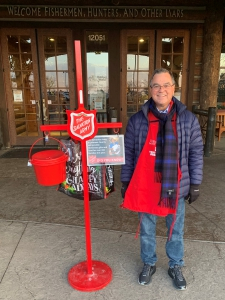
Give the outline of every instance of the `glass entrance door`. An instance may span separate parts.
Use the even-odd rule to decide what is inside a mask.
[[[126,123],[130,117],[135,113],[140,110],[141,106],[148,100],[150,96],[149,79],[149,74],[153,73],[154,67],[154,52],[155,46],[154,31],[150,30],[135,31],[123,31],[121,40],[122,46],[122,73],[121,82],[122,88],[121,97],[122,101],[121,105],[122,105],[121,117],[123,124],[123,128],[126,128]]]
[[[38,126],[36,116],[37,110],[36,103],[36,99],[34,87],[34,80],[33,57],[31,49],[31,35],[7,35],[8,43],[8,55],[10,67],[10,78],[13,97],[13,107],[15,116],[15,120],[16,134],[22,136],[38,136]]]
[[[41,81],[42,107],[42,123],[51,125],[60,124],[67,124],[67,119],[66,110],[75,108],[74,86],[73,82],[74,72],[73,73],[74,67],[72,52],[73,47],[71,35],[71,30],[63,30],[63,34],[57,30],[38,30],[38,43],[40,51],[39,52]],[[67,131],[52,131],[51,136],[68,136]]]
[[[153,72],[155,68],[165,68],[169,70],[173,73],[175,80],[175,97],[186,105],[187,83],[188,57],[189,41],[189,30],[167,30],[133,31],[128,30],[122,32],[121,38],[122,50],[121,49],[122,57],[121,100],[121,118],[123,121],[123,128],[126,128],[126,123],[130,116],[140,110],[142,105],[150,98],[149,78]]]
[[[35,44],[35,36],[33,31],[29,30],[20,30],[12,29],[14,30],[7,29],[9,30],[4,30],[4,34],[1,38],[5,83],[8,111],[10,134],[10,145],[20,145],[29,144],[29,140],[33,140],[40,136],[39,125],[40,125],[37,117],[39,114],[39,108],[37,104],[39,97],[38,85],[37,60]]]
[[[141,35],[137,36],[127,36],[127,68],[126,66],[127,73],[127,116],[130,117],[133,113],[138,111],[143,104],[149,99],[149,83],[148,85],[149,80],[150,62],[150,35]]]
[[[175,81],[175,92],[174,96],[183,103],[186,104],[187,82],[188,59],[189,39],[189,30],[158,30],[157,33],[157,44],[156,59],[157,67],[161,67],[170,70],[173,74]]]
[[[107,122],[107,113],[106,115],[109,94],[108,65],[108,33],[101,31],[86,31],[86,50],[87,72],[87,79],[88,101],[88,108],[97,110],[97,122]]]
[[[73,51],[71,35],[70,31],[64,30],[62,35],[59,31],[49,30],[42,30],[35,32],[35,29],[6,29],[1,37],[2,50],[5,80],[5,85],[8,110],[10,137],[10,143],[12,146],[21,145],[30,145],[39,138],[44,135],[40,130],[40,125],[45,124],[64,124],[67,122],[66,115],[66,109],[75,108],[75,103],[69,99],[74,99],[73,70]],[[60,136],[67,135],[67,132],[52,132],[51,135]]]

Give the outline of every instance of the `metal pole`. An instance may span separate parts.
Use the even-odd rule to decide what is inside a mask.
[[[90,216],[89,197],[88,177],[87,167],[86,156],[86,141],[81,141],[82,159],[83,180],[84,192],[84,210],[85,220],[86,240],[86,244],[87,264],[87,272],[90,276],[93,272],[92,267],[92,263],[91,244],[91,233]]]
[[[208,110],[208,117],[207,126],[205,143],[204,150],[204,154],[207,158],[208,157],[212,154],[214,146],[215,131],[216,121],[216,116],[217,108],[215,107],[209,107]]]

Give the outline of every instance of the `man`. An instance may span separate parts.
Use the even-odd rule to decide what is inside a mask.
[[[184,250],[183,233],[185,213],[185,199],[191,204],[199,197],[199,186],[202,182],[203,164],[203,143],[199,124],[197,118],[179,101],[174,97],[175,83],[172,73],[165,69],[156,69],[150,81],[151,93],[151,98],[143,105],[142,109],[130,118],[125,132],[125,165],[122,166],[121,175],[122,186],[121,193],[124,200],[121,206],[128,209],[138,212],[140,223],[140,234],[141,256],[144,265],[138,279],[139,284],[146,285],[150,283],[151,277],[155,272],[157,259],[156,250],[156,226],[157,216],[165,216],[168,233],[168,238],[166,244],[166,251],[169,261],[168,275],[172,278],[177,289],[186,290],[186,281],[182,273]]]

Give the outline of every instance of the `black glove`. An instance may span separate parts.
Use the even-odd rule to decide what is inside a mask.
[[[129,182],[123,182],[121,189],[121,194],[122,198],[125,198],[125,194],[127,189],[129,185]]]
[[[199,185],[190,185],[190,188],[189,193],[185,199],[187,200],[189,204],[194,203],[192,202],[196,201],[199,196]]]

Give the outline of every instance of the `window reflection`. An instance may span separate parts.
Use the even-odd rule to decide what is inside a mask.
[[[57,73],[58,77],[57,80],[58,78],[58,87],[59,87],[63,88],[68,87],[68,72],[59,72]]]
[[[55,37],[44,37],[44,49],[46,54],[50,54],[55,53]]]
[[[28,36],[20,36],[20,48],[21,52],[26,53],[31,52],[31,38]]]
[[[54,36],[50,35],[44,37],[44,43],[45,65],[45,86],[47,94],[47,100],[44,104],[47,108],[47,117],[44,119],[50,124],[63,124],[67,123],[66,109],[70,109],[69,85],[68,66],[67,43],[67,36]]]
[[[148,79],[149,73],[147,72],[139,72],[138,75],[139,75],[138,79],[137,83],[138,81],[138,86],[140,90],[140,88],[144,88],[148,87]]]
[[[8,54],[10,70],[10,75],[12,91],[14,111],[15,123],[15,127],[16,135],[21,136],[38,136],[38,127],[36,113],[36,98],[34,90],[33,60],[32,56],[31,47],[31,40],[30,36],[18,35],[19,36],[9,35],[7,36],[8,48]]]
[[[180,70],[180,71],[182,70],[183,56],[184,55],[174,55],[173,60],[174,68],[172,69],[176,70]]]
[[[127,83],[130,88],[133,87],[137,87],[137,71],[132,71],[134,72],[128,72],[127,75]]]
[[[8,37],[7,35],[8,45],[8,50],[10,54],[10,52],[14,52],[18,53],[19,51],[19,38],[18,36],[10,35]]]
[[[127,39],[127,51],[129,54],[132,53],[137,53],[138,51],[138,37],[134,36],[129,36]]]
[[[33,69],[32,58],[32,54],[21,54],[22,68],[22,69],[27,70],[31,70]]]
[[[161,58],[161,64],[162,68],[169,69],[170,71],[171,67],[171,62],[172,60],[171,55],[162,55]]]
[[[137,55],[132,54],[128,54],[127,57],[127,70],[137,70]]]
[[[222,52],[220,58],[220,69],[219,74],[218,91],[218,96],[217,100],[218,104],[218,108],[220,108],[225,109],[225,44],[222,44]]]
[[[57,44],[57,46],[56,46],[59,52],[63,53],[67,53],[67,40],[66,36],[57,36],[56,42]]]
[[[145,55],[139,55],[139,70],[148,70],[149,68],[149,57],[148,55],[144,56]]]
[[[143,38],[139,38],[139,53],[141,54],[145,54],[143,53],[148,54],[149,52],[149,38],[145,37]]]
[[[172,51],[172,38],[162,38],[162,53],[171,53]]]
[[[174,37],[173,50],[174,53],[183,53],[183,44],[184,46],[183,39],[185,38],[181,37]]]
[[[129,117],[140,109],[140,108],[145,102],[149,97],[148,91],[149,69],[149,38],[144,36],[137,37],[129,36],[127,39],[127,116]]]
[[[108,97],[108,53],[94,54],[96,53],[87,53],[88,83],[88,104],[90,107],[90,109],[95,109],[99,111],[100,112],[106,112],[106,100]]]
[[[9,60],[11,71],[21,70],[19,69],[21,69],[20,62],[20,55],[18,54],[13,54],[9,55]]]
[[[105,32],[98,32],[86,31],[87,50],[86,48],[87,56],[87,72],[88,94],[88,105],[89,109],[93,109],[97,110],[97,115],[98,121],[102,122],[106,122],[107,120],[106,112],[108,103],[109,92],[108,75],[108,34]]]
[[[55,56],[52,57],[48,55],[45,55],[45,70],[56,70],[56,65]]]
[[[57,61],[57,66],[58,70],[68,70],[67,55],[68,54],[64,54],[62,55],[57,55],[56,59]]]
[[[184,46],[184,37],[163,37],[162,40],[162,46],[161,63],[161,67],[166,69],[172,72],[175,80],[175,97],[179,100],[181,100],[182,77],[183,58]]]

